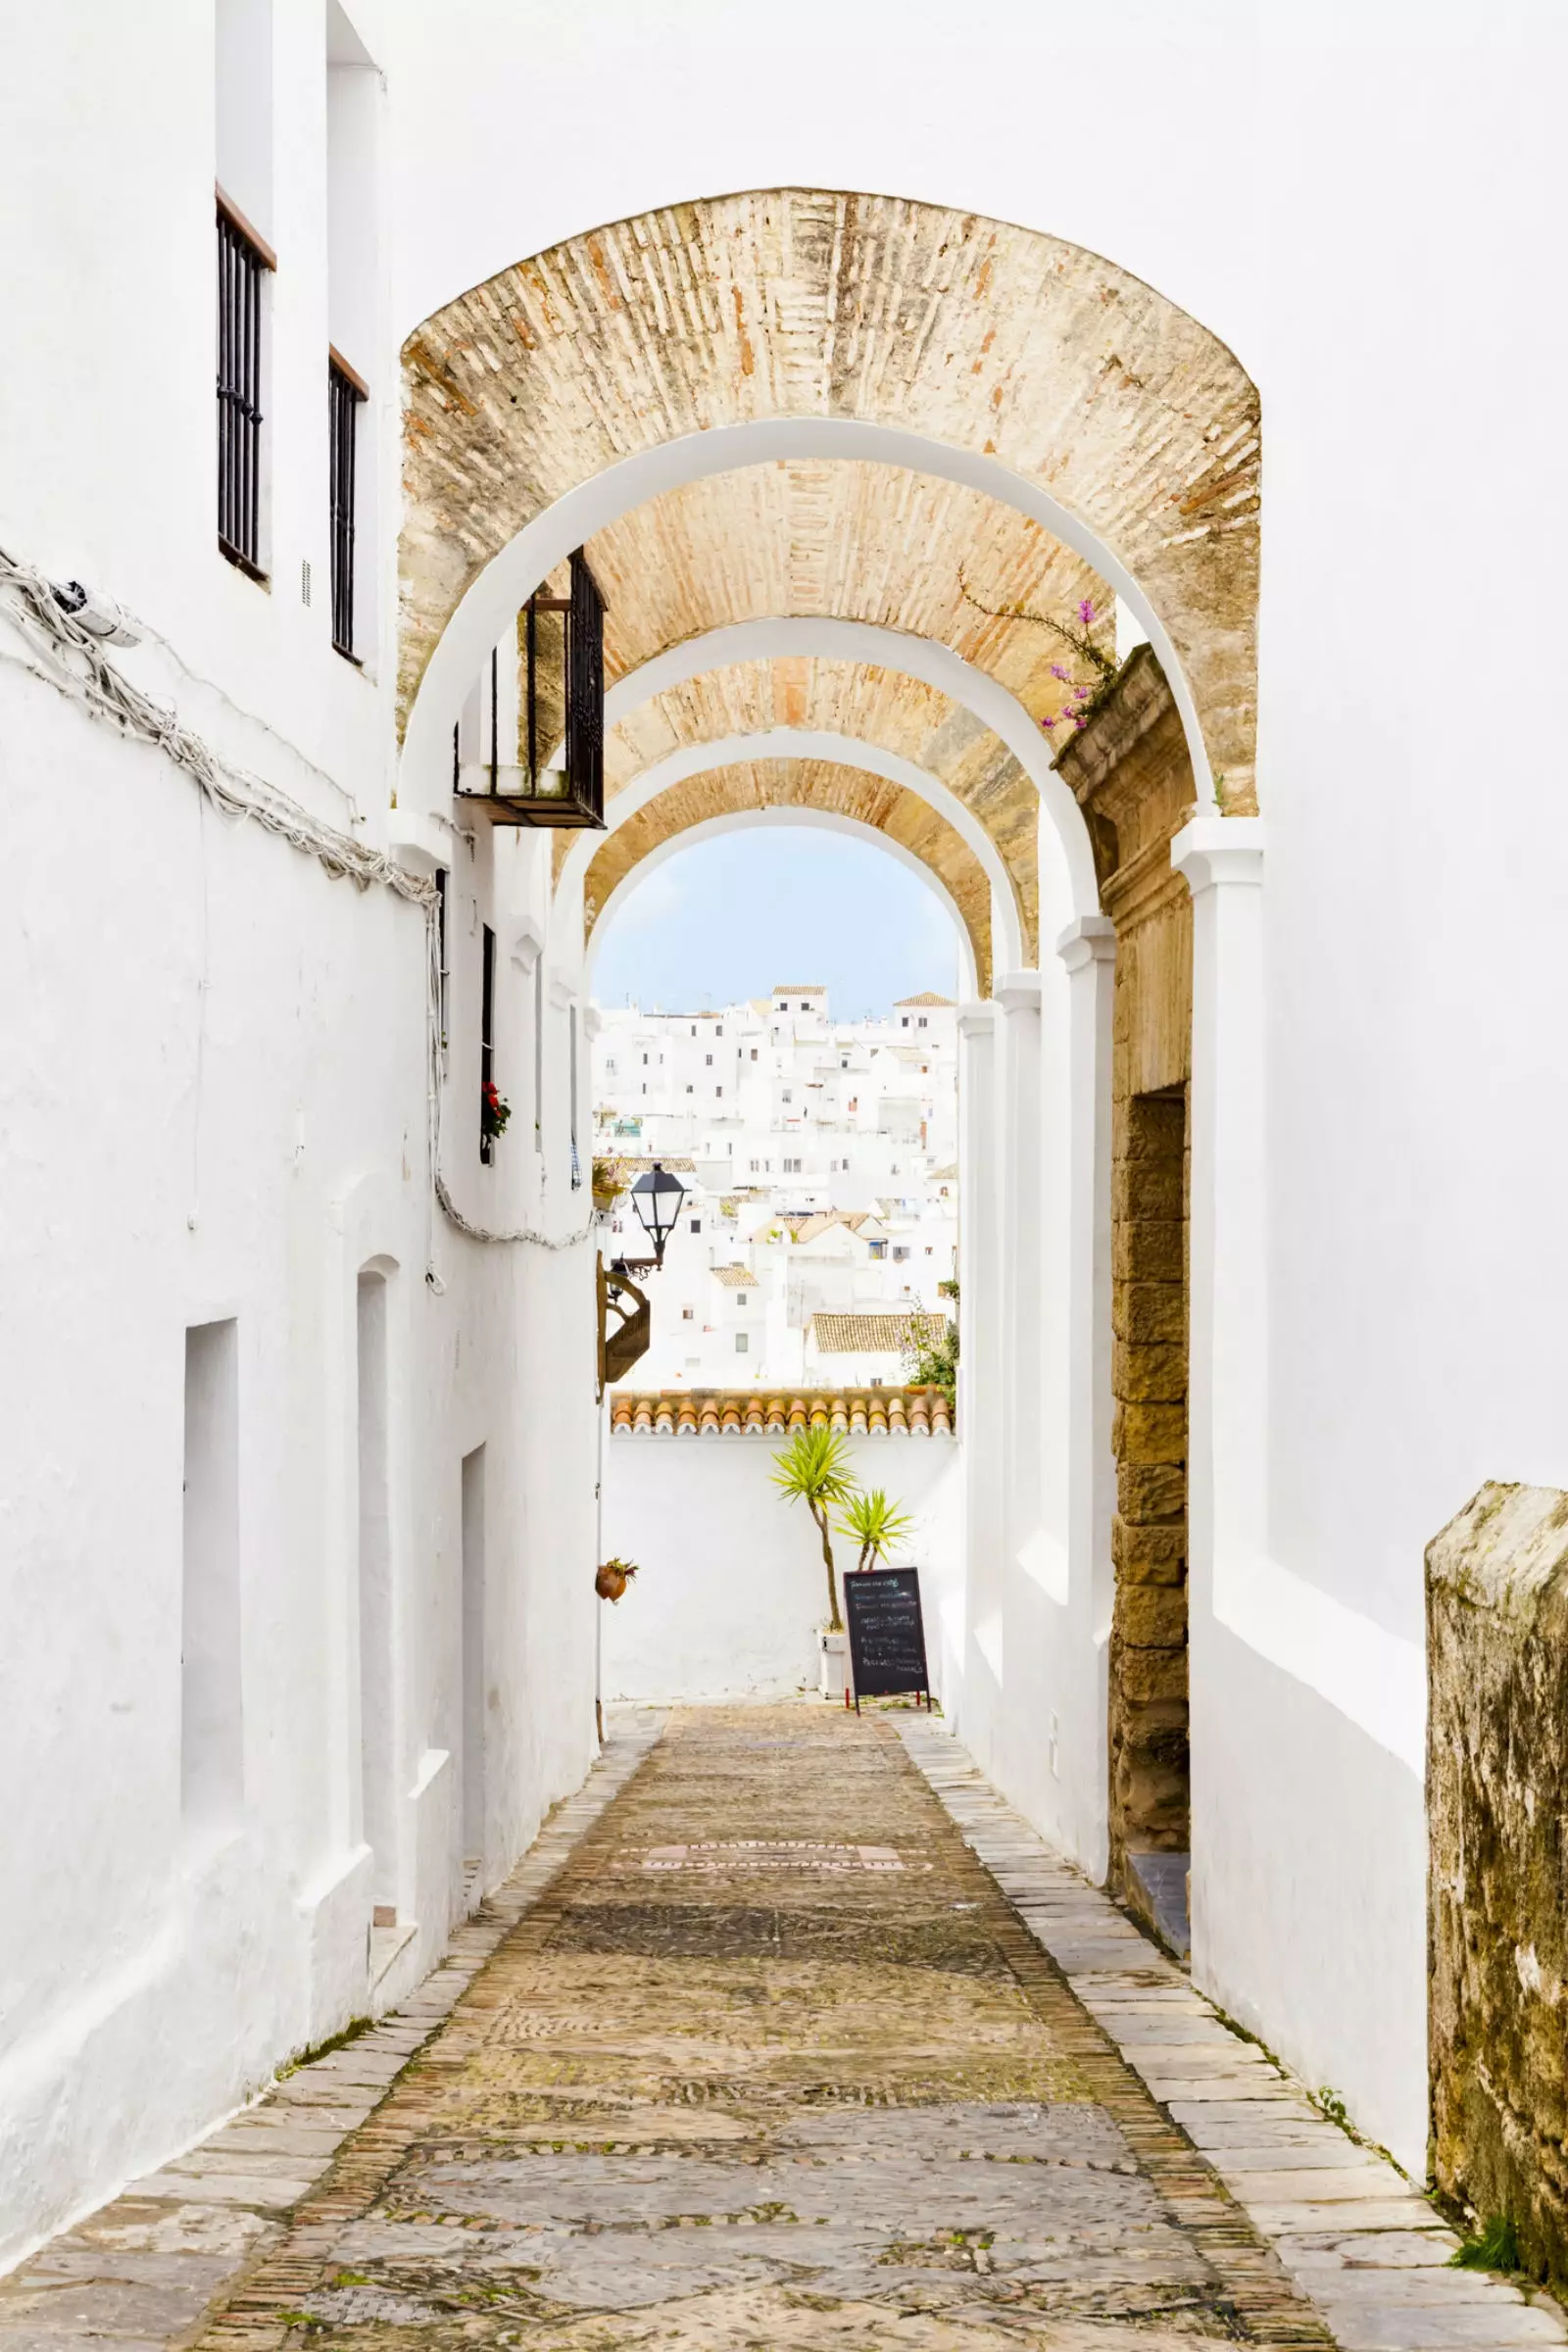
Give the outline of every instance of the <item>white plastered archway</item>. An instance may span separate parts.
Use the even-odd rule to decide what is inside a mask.
[[[582,910],[582,896],[589,866],[602,842],[667,790],[714,768],[760,760],[808,760],[871,772],[911,792],[945,819],[972,853],[990,884],[993,970],[1009,972],[1024,963],[1020,927],[1010,879],[994,842],[967,807],[945,786],[914,763],[872,743],[821,730],[778,728],[682,746],[642,772],[613,796],[608,807],[606,833],[584,832],[575,837],[559,878],[552,907],[556,958],[565,962]]]
[[[956,482],[1020,512],[1084,558],[1136,614],[1160,660],[1183,719],[1200,808],[1214,809],[1211,773],[1190,686],[1159,616],[1114,553],[1053,497],[993,458],[869,420],[847,418],[776,418],[684,435],[621,461],[562,495],[491,559],[459,602],[431,653],[409,714],[402,761],[408,798],[432,807],[444,793],[450,762],[451,732],[472,681],[522,605],[559,563],[625,513],[692,480],[789,458],[882,464]],[[1097,912],[1099,901],[1087,830],[1071,792],[1051,768],[1036,731],[1035,758],[1025,761],[1062,847],[1071,884],[1071,920]]]
[[[681,852],[704,841],[738,831],[768,827],[807,826],[863,840],[901,862],[926,886],[953,923],[958,944],[960,992],[971,999],[978,989],[973,953],[966,925],[955,900],[934,872],[916,856],[873,826],[837,811],[789,807],[729,811],[695,824],[655,847],[610,893],[585,950],[585,977],[591,986],[594,962],[612,917],[660,867]]]

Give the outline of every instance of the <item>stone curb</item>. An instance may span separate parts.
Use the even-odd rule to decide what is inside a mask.
[[[129,2182],[120,2196],[48,2243],[0,2281],[0,2352],[168,2352],[195,2341],[215,2309],[245,2309],[247,2284],[264,2263],[277,2285],[276,2253],[294,2211],[326,2179],[346,2141],[359,2132],[504,1940],[546,1894],[583,1838],[636,1772],[664,1730],[662,1711],[630,1708],[611,1722],[604,1748],[578,1791],[558,1805],[510,1876],[452,1936],[442,1960],[403,2003],[351,2042],[274,2081],[259,2099],[155,2173]]]
[[[889,1714],[906,1751],[1026,1929],[1126,2064],[1217,2179],[1345,2352],[1514,2352],[1514,2348],[1568,2343],[1554,2307],[1532,2302],[1501,2278],[1446,2267],[1459,2240],[1392,2162],[1329,2122],[1259,2047],[1235,2031],[1150,1937],[1007,1805],[950,1733],[928,1718]]]

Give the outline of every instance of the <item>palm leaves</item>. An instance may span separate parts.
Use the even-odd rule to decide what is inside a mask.
[[[859,1544],[858,1570],[865,1570],[873,1558],[886,1558],[892,1548],[906,1542],[914,1525],[912,1515],[890,1501],[883,1489],[852,1493],[845,1500],[838,1523],[839,1532]]]
[[[819,1533],[830,1596],[829,1631],[841,1631],[843,1626],[830,1536],[829,1509],[848,1502],[855,1490],[848,1446],[842,1434],[822,1428],[801,1430],[775,1458],[772,1478],[787,1500],[805,1500]]]

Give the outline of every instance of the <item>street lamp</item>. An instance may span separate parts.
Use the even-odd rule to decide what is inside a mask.
[[[667,1172],[657,1161],[631,1186],[631,1200],[637,1216],[654,1247],[656,1267],[662,1267],[666,1243],[674,1228],[686,1190],[677,1177]]]

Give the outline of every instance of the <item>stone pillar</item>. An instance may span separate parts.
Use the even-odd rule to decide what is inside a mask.
[[[1427,1551],[1430,2059],[1433,2174],[1439,2187],[1481,2225],[1512,2224],[1521,2266],[1560,2287],[1568,2278],[1568,1858],[1562,1826],[1568,1817],[1568,1495],[1557,1490],[1488,1483]]]
[[[999,1008],[990,1002],[963,1006],[958,1011],[960,1117],[959,1182],[960,1268],[958,1431],[965,1452],[965,1571],[962,1696],[959,1733],[985,1770],[995,1762],[1003,1671],[1001,1555],[1005,1450],[1002,1422],[1003,1290],[998,1047]]]
[[[1263,820],[1202,816],[1191,821],[1171,842],[1171,862],[1187,879],[1193,899],[1193,1006],[1191,1089],[1188,1554],[1193,1856],[1191,1890],[1195,1957],[1202,1962],[1207,1820],[1221,1818],[1227,1793],[1210,1762],[1204,1733],[1225,1701],[1208,1642],[1218,1592],[1227,1580],[1246,1579],[1267,1547],[1267,1274],[1265,1198],[1265,1040],[1263,991]]]

